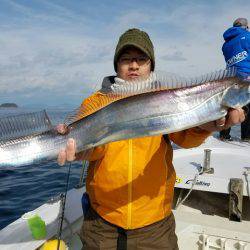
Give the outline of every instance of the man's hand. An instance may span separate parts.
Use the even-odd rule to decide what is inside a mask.
[[[69,138],[67,142],[66,148],[60,150],[59,154],[58,155],[57,161],[60,166],[62,166],[68,161],[70,162],[76,160],[86,160],[90,156],[94,149],[95,148],[91,148],[87,150],[77,153],[76,152],[76,143],[74,139],[73,138]],[[62,124],[59,124],[56,128],[58,133],[62,134],[66,134],[70,131],[69,130],[66,125]]]
[[[66,161],[74,161],[76,158],[76,144],[74,139],[70,138],[69,140],[68,138],[67,144],[65,149],[61,149],[58,155],[57,161],[60,166],[62,166],[64,165]],[[63,134],[69,133],[67,127],[63,124],[59,124],[57,127],[57,129],[58,133]]]
[[[239,108],[235,109],[229,109],[226,117],[219,119],[215,121],[209,122],[205,124],[198,126],[200,128],[210,132],[221,131],[227,129],[232,126],[243,122],[245,119],[245,113],[243,109],[242,108]]]

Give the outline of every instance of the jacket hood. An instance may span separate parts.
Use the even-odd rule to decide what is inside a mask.
[[[223,36],[225,41],[229,41],[230,40],[237,36],[245,33],[248,32],[248,31],[240,27],[232,27],[228,29],[224,32]]]

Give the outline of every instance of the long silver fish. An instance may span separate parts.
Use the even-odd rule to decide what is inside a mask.
[[[199,78],[187,79],[174,76],[165,76],[161,77],[156,75],[148,80],[139,80],[132,82],[126,82],[121,85],[114,85],[111,92],[106,94],[98,101],[98,106],[94,103],[81,107],[73,117],[69,117],[68,122],[70,132],[65,135],[58,134],[51,126],[49,119],[45,113],[36,114],[24,115],[14,117],[4,118],[0,120],[0,167],[7,166],[18,166],[37,163],[43,161],[56,159],[60,149],[65,147],[68,138],[75,138],[78,152],[111,142],[130,138],[147,136],[161,134],[166,134],[194,127],[219,118],[225,116],[229,107],[241,107],[250,102],[250,81],[245,80],[241,77],[237,77],[237,72],[233,67],[231,69],[219,71]],[[35,128],[38,124],[40,128],[38,133]],[[29,132],[33,129],[33,133]]]

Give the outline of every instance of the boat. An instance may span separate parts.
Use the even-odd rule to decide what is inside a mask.
[[[176,233],[178,237],[178,243],[180,250],[200,250],[219,249],[230,250],[235,249],[246,250],[250,250],[250,143],[244,142],[237,140],[223,142],[211,135],[201,146],[190,149],[183,149],[174,145],[174,164],[177,174],[173,207],[173,212],[176,219]],[[34,249],[39,249],[47,240],[56,238],[62,210],[62,198],[56,197],[34,210],[25,214],[15,221],[0,231],[0,249],[7,250],[17,249],[21,250]],[[81,199],[85,189],[81,178],[79,186],[70,190],[67,194],[62,234],[61,238],[65,241],[69,249],[81,249],[82,245],[80,240],[79,233],[83,219],[83,213]],[[45,223],[47,233],[46,238],[38,240],[33,239],[27,222],[27,218],[34,215],[39,215]]]

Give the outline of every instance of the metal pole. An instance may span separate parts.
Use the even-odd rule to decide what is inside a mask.
[[[211,160],[211,151],[213,150],[208,149],[204,149],[204,156],[203,169],[203,173],[211,174],[214,173],[214,169],[210,167],[212,166],[210,166]]]

